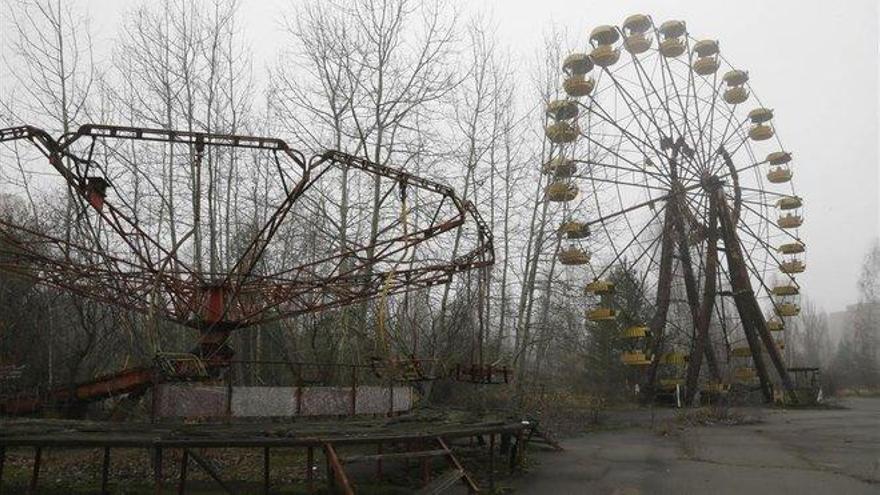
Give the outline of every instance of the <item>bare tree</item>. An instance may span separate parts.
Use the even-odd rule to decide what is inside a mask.
[[[853,322],[853,339],[857,372],[857,379],[860,385],[875,387],[880,383],[880,240],[875,240],[872,244],[864,259],[858,283],[860,296]]]
[[[72,131],[84,116],[88,108],[97,71],[92,52],[92,42],[87,17],[81,12],[77,14],[72,5],[50,0],[34,0],[10,5],[8,27],[12,32],[9,50],[3,51],[3,64],[15,69],[8,71],[14,83],[9,94],[0,98],[0,107],[15,124],[26,122],[42,126],[51,132],[64,133]],[[56,356],[56,349],[69,350],[75,341],[69,328],[65,328],[66,319],[62,310],[46,327],[48,356],[47,368],[49,386],[55,382],[56,357],[70,362],[67,367],[75,374],[65,373],[61,380],[74,380],[84,358],[92,348],[91,344],[77,352]],[[72,197],[66,197],[63,208],[63,236],[69,241],[80,234],[74,218],[74,205]],[[94,342],[101,326],[94,325],[83,328],[88,341]],[[70,302],[79,314],[87,311],[86,302],[74,297]],[[48,215],[48,211],[43,210],[42,215]]]
[[[802,308],[798,324],[793,326],[790,334],[786,335],[786,351],[789,355],[789,363],[794,363],[804,366],[824,367],[830,363],[831,343],[829,335],[828,318],[826,313],[820,310],[809,300],[805,300],[802,304]]]

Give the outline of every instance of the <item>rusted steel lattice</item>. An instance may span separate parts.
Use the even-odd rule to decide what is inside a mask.
[[[3,189],[0,193],[0,270],[116,306],[195,329],[201,334],[197,353],[210,366],[224,366],[233,355],[226,343],[233,330],[449,282],[455,273],[491,265],[495,261],[491,233],[472,204],[459,198],[451,187],[338,151],[327,151],[309,158],[280,139],[101,125],[86,125],[56,140],[43,130],[28,126],[0,129],[0,141],[13,153],[2,169]]]

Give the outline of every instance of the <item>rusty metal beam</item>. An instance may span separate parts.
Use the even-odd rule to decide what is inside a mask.
[[[766,326],[766,321],[755,296],[739,240],[723,190],[715,190],[715,199],[717,204],[732,290],[734,294],[734,300],[742,321],[743,327],[761,384],[762,393],[768,402],[772,401],[772,383],[762,356],[762,341],[781,380],[785,390],[789,392],[793,391],[793,384],[782,359],[781,355]]]
[[[375,297],[381,292],[386,273],[368,268],[427,240],[471,222],[476,224],[479,243],[473,250],[450,261],[394,273],[389,295],[448,282],[455,273],[490,265],[495,261],[492,234],[472,203],[461,200],[450,187],[402,171],[337,151],[327,151],[308,160],[281,140],[269,138],[89,124],[55,142],[44,131],[31,127],[0,129],[0,138],[38,141],[55,168],[88,208],[87,183],[89,179],[79,167],[65,167],[62,158],[87,166],[92,158],[78,156],[74,148],[82,140],[173,143],[201,147],[252,148],[284,152],[303,169],[303,175],[246,248],[236,264],[222,278],[233,298],[223,306],[223,321],[215,325],[232,328],[242,328],[297,315],[341,307]],[[454,216],[435,219],[416,231],[388,239],[374,239],[373,243],[344,251],[325,258],[287,269],[273,276],[251,274],[269,242],[303,193],[315,184],[315,180],[332,167],[355,169],[410,187],[429,191],[449,200],[455,211]],[[91,250],[103,261],[95,266],[79,266],[74,261],[45,258],[39,272],[46,274],[40,282],[67,289],[103,302],[109,302],[139,312],[148,312],[151,308],[148,298],[158,282],[170,303],[160,316],[180,324],[202,330],[206,323],[190,318],[199,309],[192,298],[206,283],[201,274],[182,262],[174,248],[166,248],[141,229],[139,222],[125,214],[110,201],[102,201],[102,208],[94,208],[101,220],[123,240],[133,259],[115,259],[102,252]],[[317,276],[312,268],[322,263],[337,264],[333,273]],[[240,296],[256,301],[241,307],[240,314],[232,314],[231,308],[241,304]],[[345,259],[361,259],[340,270]],[[139,273],[136,290],[130,274]],[[35,275],[37,270],[25,270],[21,275]],[[363,278],[364,272],[370,274],[368,281]],[[21,227],[6,225],[6,229]]]
[[[675,205],[674,225],[677,233],[678,257],[681,263],[688,306],[691,316],[694,331],[693,342],[687,366],[686,381],[687,386],[695,392],[704,355],[706,356],[710,366],[710,370],[717,379],[719,372],[712,353],[708,330],[711,314],[706,315],[709,320],[704,325],[701,321],[701,303],[699,294],[698,281],[694,269],[685,223],[685,211],[687,207],[684,201],[678,200]],[[690,403],[693,396],[686,391],[686,403]],[[714,299],[714,280],[713,278],[711,293]],[[714,253],[716,260],[718,253]]]
[[[661,244],[657,290],[654,315],[649,323],[649,329],[653,340],[651,350],[654,357],[648,370],[644,386],[644,396],[646,400],[653,401],[660,355],[664,352],[665,343],[664,335],[670,302],[673,270],[673,251],[674,247],[673,220],[673,207],[667,205],[663,226],[663,236]]]
[[[717,248],[717,207],[710,202],[709,215],[709,223],[707,227],[707,246],[704,276],[703,298],[701,302],[696,320],[696,334],[693,348],[687,369],[685,396],[684,404],[689,405],[693,402],[698,386],[703,351],[712,352],[708,349],[709,337],[709,328],[711,323],[716,293],[716,281],[718,257]]]
[[[472,203],[459,198],[451,187],[338,151],[326,151],[309,159],[280,139],[261,137],[89,124],[56,140],[43,130],[28,126],[0,129],[0,141],[25,140],[34,144],[63,179],[83,210],[103,225],[102,232],[115,234],[116,252],[110,253],[96,238],[94,245],[63,239],[0,219],[3,261],[0,269],[116,307],[156,316],[200,332],[200,344],[194,352],[206,359],[208,367],[225,367],[233,353],[227,344],[230,332],[294,316],[344,307],[382,295],[393,295],[449,283],[454,274],[494,264],[493,234]],[[243,250],[242,254],[226,273],[205,273],[184,263],[178,249],[188,234],[174,246],[166,246],[147,232],[130,206],[120,199],[121,208],[103,195],[107,186],[113,187],[106,178],[89,176],[89,170],[104,173],[92,155],[96,141],[118,151],[133,143],[167,143],[195,150],[194,158],[199,165],[203,153],[213,147],[255,150],[285,155],[301,169],[301,176],[290,188],[285,181],[283,199]],[[331,168],[351,169],[393,182],[403,190],[411,188],[434,193],[439,204],[433,218],[416,230],[374,238],[365,244],[349,243],[338,252],[297,265],[280,267],[275,273],[259,274],[253,273],[267,247],[306,192]],[[402,254],[439,235],[465,228],[465,223],[474,223],[477,234],[476,243],[469,252],[452,259],[426,260],[414,266],[375,269],[378,265],[392,263]],[[52,400],[94,400],[150,386],[149,370],[128,370],[72,387],[76,392],[52,391]],[[0,409],[12,415],[33,412],[46,404],[43,398],[33,397],[0,403]],[[153,305],[158,291],[163,301],[161,307]],[[208,313],[204,311],[209,299],[213,305]],[[103,181],[101,188],[95,189],[95,181]],[[390,232],[395,222],[380,232]],[[86,145],[86,152],[76,151]]]

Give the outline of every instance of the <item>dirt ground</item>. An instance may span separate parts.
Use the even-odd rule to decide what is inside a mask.
[[[513,481],[511,487],[516,494],[598,494],[621,495],[650,494],[840,494],[880,494],[880,397],[843,400],[841,409],[777,410],[749,410],[744,413],[752,418],[735,425],[722,422],[706,426],[678,420],[667,411],[654,418],[653,429],[649,411],[633,411],[607,424],[606,429],[562,441],[566,453],[543,452],[532,454],[530,472]]]

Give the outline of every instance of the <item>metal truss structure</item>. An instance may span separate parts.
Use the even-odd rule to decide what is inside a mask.
[[[774,112],[760,103],[749,85],[749,74],[723,59],[717,40],[692,38],[684,21],[673,20],[657,25],[649,16],[639,14],[628,17],[620,26],[598,26],[590,34],[587,50],[568,56],[563,63],[565,97],[548,103],[546,137],[554,144],[552,160],[544,164],[548,200],[560,203],[563,216],[559,231],[569,241],[558,257],[562,264],[585,268],[585,293],[592,302],[586,317],[601,329],[616,322],[624,348],[622,363],[637,369],[642,393],[653,399],[655,393],[684,389],[686,403],[699,392],[726,393],[732,382],[760,390],[768,402],[776,390],[792,391],[793,386],[781,352],[786,319],[797,315],[800,287],[793,276],[805,270],[802,255],[806,247],[798,236],[803,202],[791,185],[791,154],[781,145],[772,122]],[[615,294],[615,281],[628,283],[629,300]],[[743,112],[750,99],[757,103]]]
[[[55,140],[46,131],[28,126],[0,129],[0,143],[13,148],[16,156],[3,175],[0,216],[0,270],[108,304],[194,329],[201,337],[194,352],[211,368],[225,367],[233,353],[227,343],[231,331],[450,282],[453,274],[494,264],[493,236],[472,203],[462,200],[449,186],[338,151],[327,151],[309,158],[280,139],[259,137],[101,125],[86,125]],[[118,384],[120,376],[104,377],[89,398],[145,386],[149,373],[136,372]],[[7,411],[26,412],[38,407],[38,402],[6,406]],[[349,196],[356,189],[371,200],[367,202]],[[464,255],[451,256],[453,241]]]

